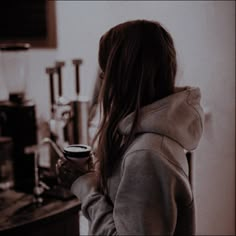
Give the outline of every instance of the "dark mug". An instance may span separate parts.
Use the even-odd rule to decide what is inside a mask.
[[[64,156],[64,157],[59,158],[56,165],[57,174],[59,179],[59,183],[65,187],[70,188],[70,187],[75,180],[82,175],[94,170],[93,169],[92,150],[90,146],[82,144],[75,144],[65,147],[63,152]]]

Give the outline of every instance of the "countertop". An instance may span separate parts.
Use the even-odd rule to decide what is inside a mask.
[[[80,203],[77,198],[73,198],[69,200],[62,200],[51,197],[44,198],[44,202],[40,205],[36,205],[33,201],[34,200],[33,195],[12,190],[8,190],[6,191],[0,192],[0,234],[2,234],[1,232],[24,227],[31,226],[39,222],[45,221],[46,222],[52,220],[50,219],[55,217],[70,213],[70,211],[77,212],[80,210]]]

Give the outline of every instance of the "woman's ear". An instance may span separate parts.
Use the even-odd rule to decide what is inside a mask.
[[[103,80],[104,78],[104,72],[100,72],[99,77],[99,78]]]

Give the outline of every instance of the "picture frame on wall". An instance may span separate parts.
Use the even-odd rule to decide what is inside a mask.
[[[0,44],[23,43],[29,43],[32,48],[56,48],[57,46],[56,14],[55,1],[41,0],[35,1],[4,1],[1,3],[0,26]]]

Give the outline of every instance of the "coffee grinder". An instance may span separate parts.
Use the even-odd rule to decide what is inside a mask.
[[[26,97],[26,83],[28,79],[29,59],[29,55],[30,44],[12,44],[8,45],[0,45],[1,58],[0,69],[9,94],[9,99],[5,101],[0,101],[0,137],[4,137],[6,136],[11,138],[13,142],[13,159],[14,181],[14,189],[18,191],[29,192],[30,194],[33,190],[34,184],[34,153],[30,151],[32,146],[37,145],[37,136],[36,113],[35,104]]]

